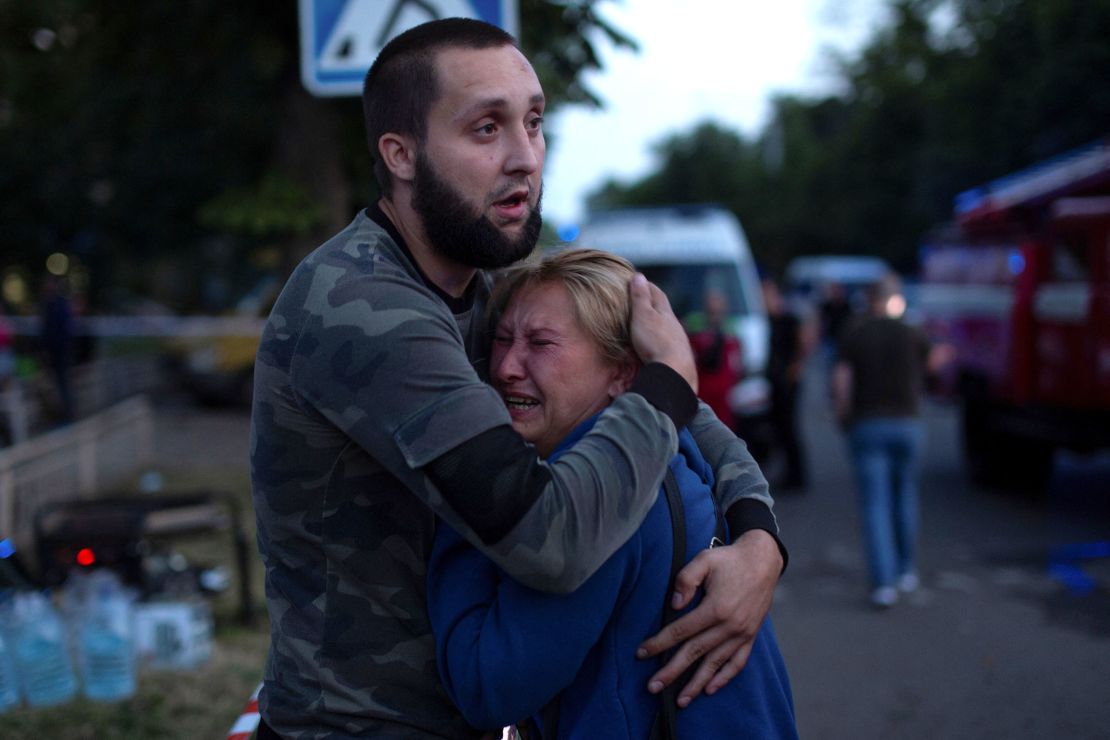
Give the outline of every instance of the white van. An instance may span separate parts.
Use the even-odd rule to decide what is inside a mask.
[[[707,292],[718,291],[726,296],[730,309],[732,327],[740,340],[747,379],[762,375],[769,357],[769,326],[756,267],[740,223],[731,212],[716,206],[676,206],[660,208],[631,208],[591,214],[572,246],[603,249],[624,256],[666,293],[677,316],[688,325],[697,324]]]

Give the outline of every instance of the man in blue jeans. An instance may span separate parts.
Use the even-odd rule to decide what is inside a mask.
[[[944,345],[932,346],[920,330],[901,321],[906,306],[897,276],[889,275],[869,289],[869,313],[847,326],[839,339],[839,355],[833,371],[833,400],[837,417],[847,430],[858,482],[864,540],[872,586],[871,601],[876,607],[887,608],[896,603],[900,592],[914,591],[919,583],[914,561],[918,519],[918,474],[924,430],[918,414],[926,373],[935,372],[947,361],[951,349]]]

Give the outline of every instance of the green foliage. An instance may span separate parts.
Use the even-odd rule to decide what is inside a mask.
[[[638,48],[635,41],[607,21],[596,10],[603,0],[519,0],[522,25],[520,42],[523,50],[529,57],[543,86],[550,111],[567,102],[602,107],[603,101],[583,83],[582,74],[587,71],[600,71],[602,67],[595,48],[594,38],[599,35],[615,46],[634,51]]]
[[[199,204],[211,199],[227,184],[245,185],[258,177],[269,155],[272,114],[285,67],[295,61],[295,48],[283,40],[295,31],[295,20],[285,28],[271,19],[296,12],[291,0],[282,14],[269,3],[139,3],[125,8],[104,0],[44,0],[34,3],[0,2],[0,40],[7,77],[0,108],[7,112],[0,121],[0,156],[6,165],[0,173],[0,218],[7,226],[0,235],[0,249],[7,259],[37,268],[43,255],[59,249],[72,251],[92,264],[94,281],[102,284],[122,266],[188,250],[204,234],[195,217]]]
[[[737,134],[699,123],[692,133],[674,135],[657,146],[658,170],[631,184],[607,183],[590,200],[593,207],[707,200],[724,203],[742,219],[758,259],[777,271],[794,255],[812,253],[865,253],[885,256],[903,270],[915,270],[917,244],[930,226],[949,219],[953,197],[960,191],[1110,133],[1110,1],[1101,0],[897,0],[890,3],[890,19],[854,58],[841,62],[842,94],[822,99],[777,98],[771,122],[752,143]]]
[[[289,234],[306,235],[323,219],[322,209],[312,199],[306,188],[296,181],[278,172],[268,172],[256,186],[227,190],[201,207],[198,214],[199,223],[206,228],[216,231],[258,239]]]
[[[35,280],[47,255],[62,249],[89,269],[93,309],[114,301],[113,295],[151,294],[151,266],[174,263],[179,285],[198,285],[209,269],[202,245],[218,241],[233,250],[231,264],[244,263],[261,238],[281,249],[287,265],[343,224],[376,192],[367,154],[358,98],[320,99],[310,97],[300,84],[297,0],[261,0],[119,3],[102,0],[0,0],[0,188],[0,271],[18,265]],[[602,37],[621,47],[634,44],[597,13],[602,0],[521,0],[523,45],[534,57],[552,106],[566,101],[600,103],[579,79],[582,72],[601,68],[593,44]],[[153,297],[188,308],[201,299],[199,289],[185,295]]]
[[[16,264],[34,277],[51,251],[67,250],[90,271],[94,307],[107,301],[110,286],[145,294],[151,265],[176,263],[207,271],[197,245],[217,239],[233,250],[232,263],[241,262],[262,239],[292,258],[342,223],[374,193],[357,99],[314,99],[304,93],[299,80],[297,12],[295,0],[119,4],[101,0],[0,0],[0,224],[0,269]],[[894,0],[889,21],[854,58],[842,60],[840,94],[823,99],[777,98],[771,123],[751,141],[714,123],[702,123],[657,144],[658,170],[634,184],[608,183],[591,198],[593,206],[708,201],[723,203],[741,216],[760,259],[775,269],[796,253],[855,252],[882,254],[911,270],[922,231],[947,217],[956,192],[1106,134],[1110,106],[1110,0]],[[521,0],[522,45],[533,61],[552,105],[601,103],[582,79],[600,68],[597,43],[634,51],[635,43],[598,12],[605,0]]]

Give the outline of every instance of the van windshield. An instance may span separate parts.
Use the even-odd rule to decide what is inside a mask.
[[[750,301],[743,291],[735,265],[724,263],[713,264],[681,263],[683,264],[637,265],[638,269],[651,281],[660,287],[667,296],[677,317],[682,321],[693,313],[702,311],[706,295],[713,291],[720,292],[727,300],[729,311],[732,315],[746,315],[751,312]]]

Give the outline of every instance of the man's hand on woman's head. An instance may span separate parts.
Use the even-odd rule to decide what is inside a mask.
[[[711,695],[725,685],[743,669],[751,652],[752,643],[772,604],[774,590],[783,566],[782,556],[774,537],[761,529],[747,531],[731,545],[704,550],[681,570],[676,578],[673,606],[678,610],[688,604],[700,585],[705,587],[705,596],[694,610],[671,623],[641,645],[636,657],[645,658],[661,654],[676,646],[680,646],[673,657],[650,679],[648,690],[655,694],[681,676],[687,668],[702,658],[693,677],[680,691],[677,701],[680,707],[685,707],[703,691]]]
[[[631,281],[630,288],[632,313],[630,326],[632,343],[639,357],[644,363],[655,362],[666,364],[685,378],[695,393],[698,389],[696,368],[688,337],[681,323],[675,315],[665,294],[638,272]]]

